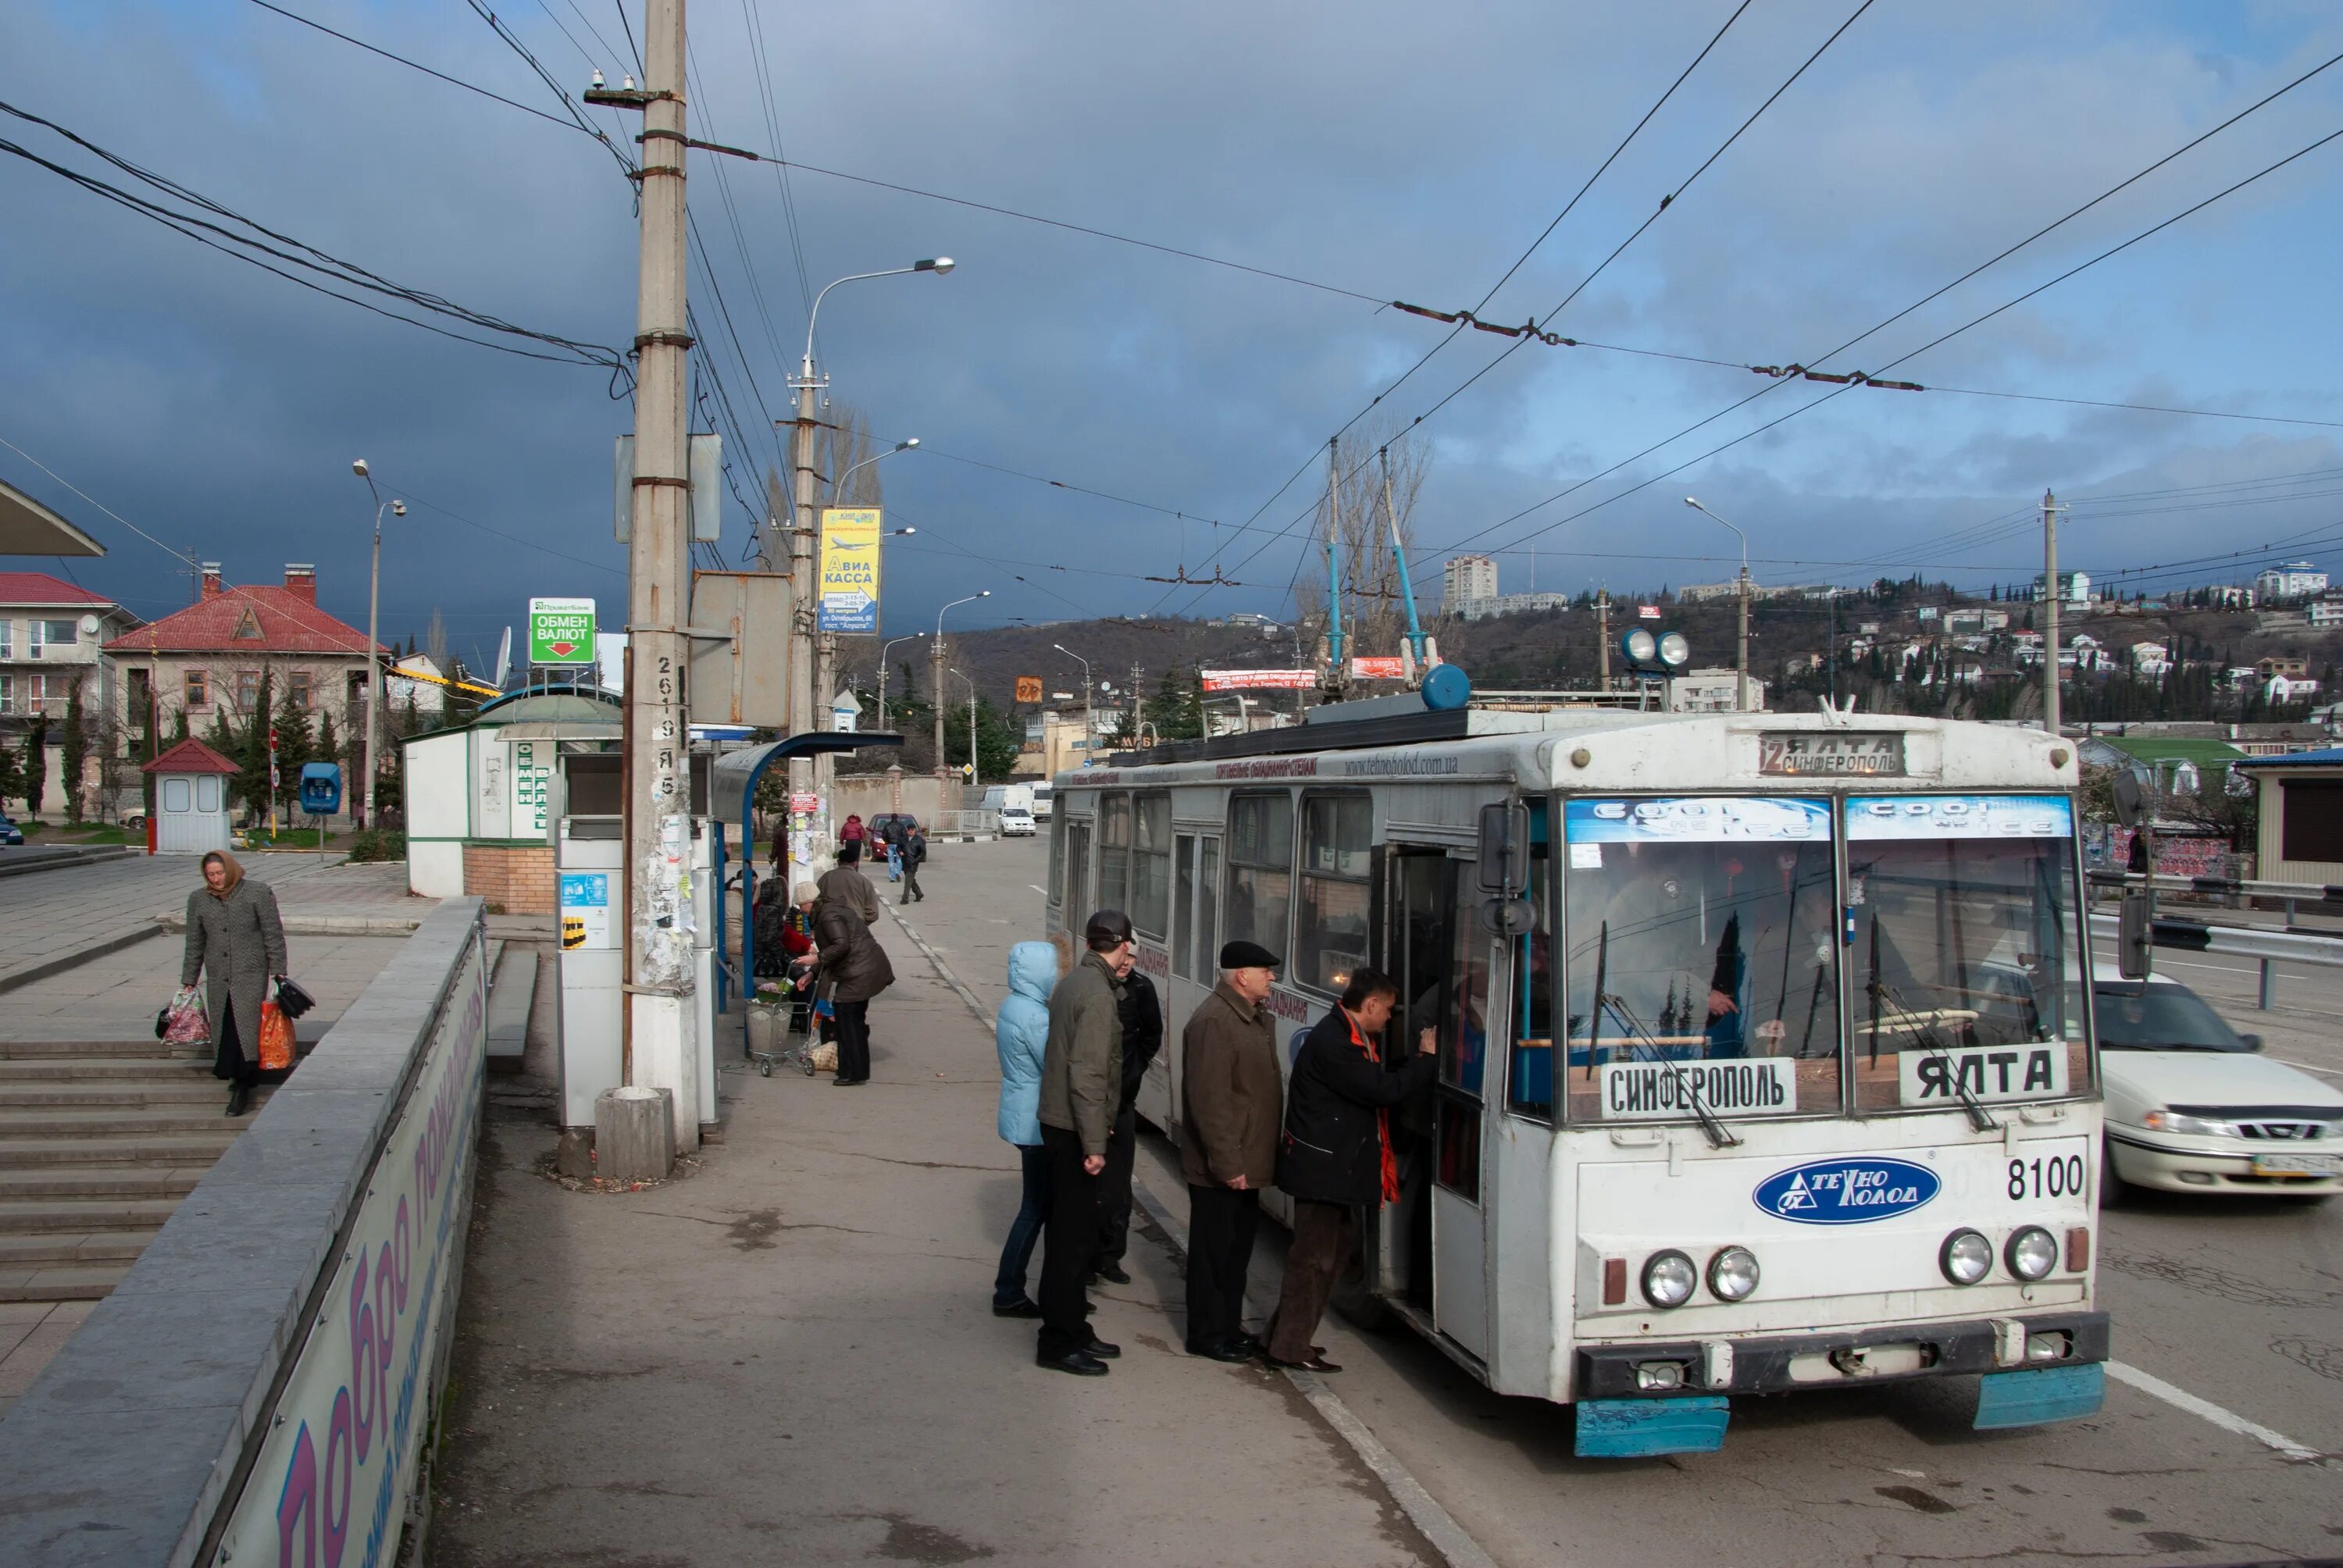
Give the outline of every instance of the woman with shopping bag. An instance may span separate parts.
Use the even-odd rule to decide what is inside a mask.
[[[207,1014],[215,1057],[214,1074],[231,1084],[226,1115],[236,1118],[247,1110],[250,1091],[263,1067],[264,1027],[275,1032],[268,1065],[290,1066],[290,1022],[266,998],[270,980],[284,980],[288,968],[285,936],[274,894],[266,885],[246,879],[235,859],[221,851],[211,851],[202,859],[205,886],[189,895],[181,985],[192,988],[201,974],[207,979]]]

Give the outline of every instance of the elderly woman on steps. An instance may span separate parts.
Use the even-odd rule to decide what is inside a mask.
[[[202,860],[205,886],[189,895],[181,985],[193,987],[200,974],[208,973],[207,1014],[216,1051],[214,1074],[231,1084],[226,1115],[242,1116],[259,1071],[259,1030],[269,981],[285,978],[288,967],[285,936],[273,890],[264,884],[247,879],[236,859],[222,851],[211,851]]]

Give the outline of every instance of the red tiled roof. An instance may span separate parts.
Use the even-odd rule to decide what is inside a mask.
[[[107,653],[208,652],[337,653],[363,658],[367,639],[364,633],[319,608],[302,596],[279,586],[225,587],[198,603],[106,644]],[[261,635],[239,638],[235,634],[249,610]]]
[[[152,761],[143,765],[142,772],[152,774],[211,774],[234,775],[240,771],[239,766],[196,739],[191,737],[172,746]]]
[[[45,573],[0,571],[0,604],[68,605],[111,607],[116,602]]]

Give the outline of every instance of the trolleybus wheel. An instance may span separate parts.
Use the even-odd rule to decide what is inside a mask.
[[[2103,1209],[2120,1207],[2138,1191],[2134,1184],[2125,1180],[2117,1169],[2113,1141],[2103,1134],[2099,1207]]]

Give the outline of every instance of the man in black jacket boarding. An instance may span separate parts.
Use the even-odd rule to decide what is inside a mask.
[[[1339,1371],[1311,1345],[1336,1278],[1356,1242],[1353,1211],[1373,1212],[1399,1195],[1389,1131],[1389,1110],[1431,1085],[1437,1070],[1435,1030],[1422,1030],[1414,1056],[1394,1071],[1383,1067],[1378,1040],[1398,1001],[1399,987],[1390,977],[1363,966],[1356,970],[1336,1006],[1302,1039],[1288,1087],[1275,1182],[1293,1199],[1293,1237],[1264,1359],[1273,1365],[1328,1372]]]

